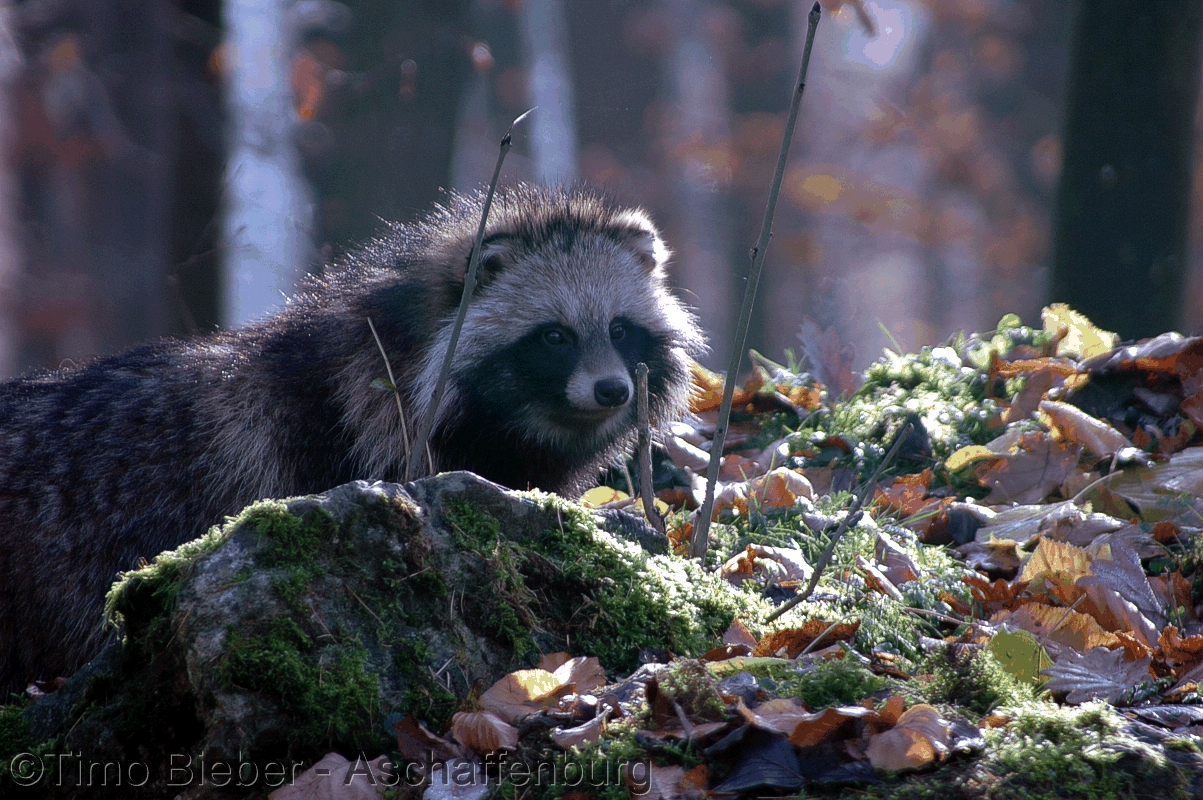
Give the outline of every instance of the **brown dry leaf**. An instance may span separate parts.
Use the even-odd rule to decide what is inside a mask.
[[[1001,579],[996,579],[992,584],[982,578],[966,576],[961,580],[971,588],[971,592],[974,598],[981,606],[986,616],[992,616],[1000,610],[1012,610],[1033,601],[1031,597],[1025,598],[1020,597],[1027,587],[1027,583],[1020,581],[1010,583]]]
[[[1176,517],[1189,508],[1188,504],[1179,499],[1177,495],[1203,496],[1203,447],[1191,447],[1174,454],[1170,459],[1151,468],[1137,467],[1125,469],[1122,475],[1110,483],[1110,490],[1134,504],[1140,511],[1143,519],[1150,522]]]
[[[394,785],[396,776],[389,771],[389,756],[382,755],[368,762],[361,756],[353,762],[336,753],[329,753],[291,782],[270,793],[269,800],[380,800],[386,787]],[[370,771],[371,777],[364,770]]]
[[[1050,390],[1064,383],[1064,376],[1057,371],[1046,367],[1042,367],[1029,375],[1024,386],[1012,401],[1010,405],[1002,414],[1002,423],[1007,424],[1032,417],[1035,412]]]
[[[1094,617],[1074,610],[1038,603],[1030,603],[1007,615],[1001,614],[991,618],[992,623],[1005,622],[1009,627],[1029,631],[1042,642],[1048,641],[1084,652],[1094,647],[1121,648],[1123,644],[1115,634],[1105,630]]]
[[[1039,409],[1046,418],[1045,423],[1059,438],[1070,443],[1080,445],[1095,456],[1111,456],[1123,449],[1133,447],[1132,443],[1107,423],[1098,419],[1067,403],[1046,400],[1039,403]]]
[[[801,628],[781,630],[768,635],[761,639],[753,652],[753,657],[773,656],[784,650],[786,658],[795,658],[819,637],[823,636],[821,644],[828,646],[840,641],[852,641],[860,627],[860,621],[837,624],[833,627],[831,622],[817,619],[808,620]]]
[[[1091,560],[1086,551],[1069,543],[1043,538],[1024,567],[1018,579],[1030,583],[1036,583],[1047,577],[1056,578],[1072,584],[1080,578],[1091,575]]]
[[[904,517],[911,517],[919,514],[936,503],[927,500],[927,491],[933,481],[933,474],[929,468],[920,473],[900,476],[887,488],[876,487],[875,505],[881,508],[892,509]]]
[[[628,775],[628,786],[632,797],[636,796],[643,800],[680,800],[683,796],[681,787],[685,774],[685,767],[674,765],[661,767],[649,762],[639,765],[648,770],[646,783],[637,787],[632,785]]]
[[[799,747],[811,747],[826,741],[839,730],[853,721],[872,717],[875,712],[861,706],[841,706],[828,708],[807,715],[797,723],[789,737],[790,742]]]
[[[1198,426],[1203,426],[1203,387],[1185,399],[1180,405],[1180,411]]]
[[[779,387],[779,389],[792,404],[808,411],[816,410],[822,405],[823,385],[803,386]]]
[[[599,714],[592,719],[580,725],[569,728],[556,727],[551,734],[554,743],[562,749],[567,750],[573,747],[582,748],[586,745],[599,741],[605,722],[605,715]]]
[[[890,696],[883,705],[882,708],[876,711],[876,722],[887,727],[891,727],[897,724],[906,707],[906,702],[903,696],[895,694]]]
[[[808,317],[804,317],[798,336],[803,352],[809,362],[809,368],[816,376],[818,380],[829,387],[833,397],[841,395],[850,396],[859,388],[861,381],[858,374],[853,368],[855,357],[855,348],[842,343],[834,327],[829,327],[823,331],[815,321]]]
[[[745,645],[751,648],[756,647],[756,639],[739,619],[735,619],[724,633],[722,639],[723,643],[727,645]]]
[[[1194,635],[1182,639],[1177,629],[1172,626],[1166,626],[1158,640],[1161,658],[1173,669],[1175,675],[1180,676],[1185,674],[1203,662],[1203,635]]]
[[[926,704],[917,704],[903,713],[894,728],[870,737],[865,753],[873,767],[893,772],[920,769],[943,759],[948,753],[949,724],[934,707]]]
[[[1082,365],[1083,369],[1092,372],[1121,371],[1136,370],[1175,375],[1183,379],[1191,377],[1203,370],[1203,337],[1185,337],[1178,333],[1170,332],[1114,350],[1106,355],[1090,359]]]
[[[739,586],[744,580],[755,579],[766,585],[792,585],[809,580],[813,570],[806,561],[800,549],[776,547],[749,543],[746,548],[725,562],[720,569],[720,574],[734,585]]]
[[[725,510],[736,510],[745,515],[748,511],[747,498],[747,484],[741,481],[737,482],[720,483],[715,494],[715,500],[712,515],[712,522],[717,521],[721,512]]]
[[[762,704],[752,711],[741,706],[740,711],[746,722],[780,733],[788,737],[792,735],[796,727],[801,723],[811,719],[815,716],[809,713],[805,708],[790,698],[774,698]]]
[[[1039,433],[1028,433],[1020,437],[1013,451],[986,466],[978,475],[979,484],[993,490],[986,499],[986,503],[1040,503],[1051,491],[1058,488],[1078,462],[1081,449],[1075,445],[1065,445]]]
[[[518,741],[518,730],[490,712],[456,712],[452,718],[451,735],[460,743],[480,753],[490,753],[505,749],[515,749]]]
[[[1105,555],[1109,554],[1110,558],[1098,557],[1090,564],[1093,575],[1078,579],[1078,586],[1101,586],[1113,589],[1121,597],[1130,602],[1147,618],[1156,624],[1159,630],[1165,623],[1162,605],[1154,593],[1141,564],[1140,556],[1133,547],[1122,540],[1113,538],[1105,548]]]
[[[765,468],[757,458],[736,454],[730,454],[722,458],[719,478],[723,481],[743,482],[748,481],[764,474]]]
[[[597,658],[580,656],[572,658],[558,666],[553,673],[554,678],[559,682],[561,686],[572,685],[575,692],[579,694],[589,692],[598,687],[606,684],[607,680],[605,672]]]
[[[866,583],[871,588],[889,597],[896,602],[902,603],[906,600],[893,582],[875,565],[871,563],[858,553],[856,557],[856,564],[865,574]]]
[[[1072,704],[1079,704],[1095,699],[1112,700],[1135,685],[1153,679],[1149,669],[1151,660],[1145,657],[1134,662],[1126,662],[1124,649],[1110,650],[1100,647],[1081,653],[1071,648],[1064,649],[1056,663],[1041,672],[1051,678],[1043,687],[1053,693],[1068,692],[1066,701]]]
[[[970,569],[989,574],[997,574],[1012,575],[1017,573],[1022,564],[1016,541],[1000,540],[987,542],[975,541],[954,548],[954,550]]]
[[[443,761],[464,756],[464,750],[457,744],[446,740],[427,730],[415,716],[410,715],[393,724],[398,744],[398,752],[408,760],[426,764],[431,757],[435,761]]]
[[[498,681],[481,695],[480,702],[483,709],[494,713],[507,722],[516,723],[523,717],[539,712],[555,704],[560,695],[569,690],[554,674],[541,669],[515,671],[508,674]]]
[[[723,376],[693,362],[691,368],[694,390],[690,400],[690,409],[694,414],[720,409],[724,385]],[[753,400],[756,394],[766,383],[766,374],[760,367],[756,368],[743,387],[735,390],[733,400],[733,407],[745,405]]]
[[[1117,632],[1127,632],[1149,648],[1155,647],[1160,629],[1144,616],[1135,605],[1118,594],[1115,589],[1100,584],[1086,587],[1089,600],[1093,605],[1092,614],[1104,628]]]
[[[908,552],[882,531],[879,530],[875,544],[875,554],[883,573],[896,587],[918,579],[922,571],[918,564]]]
[[[563,651],[542,655],[539,661],[538,668],[553,674],[557,668],[570,661],[573,657],[568,653]]]
[[[795,506],[800,496],[812,500],[815,492],[809,481],[800,473],[790,469],[779,467],[756,479],[749,482],[749,501],[761,507],[773,509],[788,508]]]

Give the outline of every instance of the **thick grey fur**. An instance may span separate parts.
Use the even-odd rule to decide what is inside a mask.
[[[454,196],[414,224],[398,225],[310,283],[278,313],[245,328],[192,339],[147,345],[73,369],[30,375],[0,385],[0,694],[21,690],[28,681],[69,674],[93,656],[110,634],[102,624],[102,599],[119,572],[189,540],[256,499],[315,493],[355,479],[399,480],[404,473],[404,444],[394,397],[370,385],[386,371],[366,319],[372,318],[396,375],[411,436],[428,403],[474,238],[482,196]],[[653,422],[661,425],[684,412],[689,388],[689,358],[705,346],[693,317],[667,292],[663,267],[668,252],[644,213],[619,207],[588,191],[521,187],[498,193],[487,229],[479,284],[467,319],[432,443],[438,467],[468,469],[513,487],[576,492],[630,441],[634,427],[633,402],[608,415],[577,416],[523,396],[523,379],[503,356],[540,324],[553,320],[580,333],[580,374],[592,361],[615,361],[605,327],[616,313],[637,323],[651,338],[640,359],[650,362]]]

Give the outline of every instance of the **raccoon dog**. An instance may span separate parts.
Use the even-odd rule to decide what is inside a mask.
[[[402,479],[407,448],[394,395],[371,386],[386,370],[367,320],[372,320],[393,367],[411,437],[427,407],[445,350],[479,220],[481,196],[455,196],[414,224],[398,225],[309,284],[276,315],[241,329],[186,341],[151,344],[74,369],[25,377],[0,385],[0,692],[19,690],[30,680],[68,674],[95,654],[105,635],[101,623],[102,598],[119,571],[191,539],[255,499],[318,492],[354,479]],[[506,486],[568,492],[581,488],[632,439],[634,425],[633,372],[638,361],[648,363],[653,423],[662,424],[684,411],[689,387],[689,358],[704,346],[694,319],[666,289],[663,266],[669,251],[643,211],[621,208],[590,192],[520,187],[497,195],[482,247],[479,275],[430,447],[439,470],[469,469]]]

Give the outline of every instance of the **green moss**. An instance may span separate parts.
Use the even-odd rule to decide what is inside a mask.
[[[1000,706],[1018,706],[1035,698],[1032,688],[1010,676],[989,651],[964,650],[959,656],[951,645],[931,655],[920,667],[920,672],[930,672],[935,679],[926,687],[927,702],[955,704],[979,716],[984,716]]]
[[[690,719],[696,720],[701,719],[715,721],[722,719],[725,714],[725,706],[719,694],[717,683],[705,664],[695,659],[678,659],[672,663],[671,668],[658,676],[657,681],[658,690],[669,700],[676,703]]]
[[[444,513],[444,520],[450,528],[459,547],[482,551],[491,548],[500,535],[500,524],[496,518],[489,514],[480,510],[467,501],[460,498],[449,498]]]
[[[37,785],[48,786],[53,784],[56,764],[54,753],[59,750],[57,738],[46,741],[40,741],[34,737],[23,715],[24,705],[0,705],[0,794],[6,795],[17,786],[24,787],[31,785],[27,779],[43,766],[47,769]],[[14,781],[14,768],[18,772]]]
[[[1046,703],[1029,703],[1014,710],[1015,718],[1008,726],[986,731],[986,752],[976,761],[945,766],[929,776],[919,776],[873,788],[868,796],[898,800],[938,799],[943,800],[1134,800],[1146,798],[1181,800],[1188,797],[1187,778],[1162,752],[1123,733],[1123,720],[1106,705],[1092,704],[1076,708],[1064,708]]]
[[[573,630],[572,651],[596,656],[609,668],[621,671],[636,668],[638,650],[647,647],[669,650],[682,655],[698,655],[711,648],[737,615],[754,628],[772,609],[762,598],[731,587],[725,580],[702,570],[696,563],[670,556],[649,556],[635,544],[619,540],[599,528],[596,517],[580,507],[548,494],[532,493],[532,500],[555,511],[561,523],[534,542],[522,543],[532,551],[533,561],[527,575],[528,586],[542,598],[538,612],[550,630],[566,631],[570,622]],[[582,597],[580,586],[590,587]]]
[[[605,737],[596,743],[558,754],[546,735],[532,738],[521,744],[517,757],[526,767],[525,773],[531,776],[529,780],[505,781],[494,792],[492,796],[504,800],[556,800],[566,795],[581,792],[593,795],[598,800],[629,800],[633,795],[623,777],[625,770],[634,766],[633,776],[646,778],[650,755],[636,742],[635,733],[646,719],[636,717],[609,724]]]
[[[355,639],[319,646],[289,617],[272,619],[265,630],[254,635],[231,629],[226,648],[217,667],[218,678],[229,687],[254,691],[279,702],[283,712],[293,719],[298,741],[356,748],[380,744],[376,723],[381,717],[378,701],[379,690],[377,678],[365,670],[366,649]]]
[[[797,666],[761,668],[758,678],[767,689],[782,697],[796,697],[813,711],[836,705],[853,705],[869,695],[889,686],[889,681],[872,673],[854,659],[845,658],[820,662],[812,668],[808,669]]]

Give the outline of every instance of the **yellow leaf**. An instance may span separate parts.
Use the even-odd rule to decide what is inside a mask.
[[[1084,359],[1109,352],[1114,349],[1118,341],[1117,334],[1102,330],[1094,325],[1088,318],[1063,303],[1055,303],[1042,310],[1041,314],[1044,330],[1051,333],[1064,329],[1067,333],[1057,346],[1056,356],[1073,356]]]
[[[599,486],[585,492],[580,499],[580,503],[588,508],[598,508],[610,503],[629,499],[629,495],[619,490],[606,486]]]
[[[945,468],[950,472],[955,472],[974,462],[995,457],[995,454],[986,447],[981,445],[970,445],[959,449],[950,455],[945,463]]]
[[[1026,582],[1035,582],[1046,576],[1054,576],[1072,584],[1079,578],[1092,574],[1090,567],[1091,558],[1083,549],[1068,543],[1043,538],[1025,566],[1018,580]]]
[[[1062,440],[1082,445],[1086,450],[1096,456],[1110,456],[1125,448],[1133,447],[1131,442],[1107,423],[1094,417],[1067,403],[1046,400],[1040,402],[1038,406],[1046,426],[1055,431]]]

